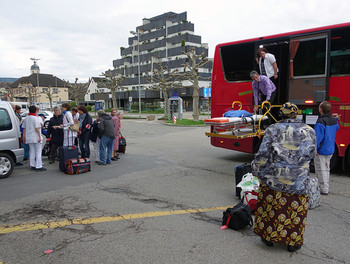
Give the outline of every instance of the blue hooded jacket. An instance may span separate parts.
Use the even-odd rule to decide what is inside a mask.
[[[339,127],[339,126],[338,122],[336,118],[332,117],[330,113],[329,113],[322,115],[317,121],[314,127],[315,131],[316,131],[317,145],[317,153],[320,155],[331,155],[334,153],[335,149],[335,140],[336,132],[338,131]]]

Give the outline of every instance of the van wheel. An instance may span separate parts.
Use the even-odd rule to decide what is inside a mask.
[[[0,179],[6,178],[10,176],[14,168],[14,162],[12,158],[9,154],[5,153],[0,153]]]

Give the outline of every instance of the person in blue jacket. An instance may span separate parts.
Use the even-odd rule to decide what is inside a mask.
[[[337,119],[331,115],[331,104],[327,101],[323,101],[319,106],[320,116],[317,121],[314,128],[316,133],[317,145],[317,152],[314,160],[315,164],[315,174],[319,181],[321,193],[323,195],[328,195],[329,189],[330,160],[335,150],[335,139],[336,133],[339,129],[339,125]]]

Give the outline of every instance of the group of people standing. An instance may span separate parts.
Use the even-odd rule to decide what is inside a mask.
[[[119,136],[123,112],[115,109],[111,109],[111,115],[106,114],[103,110],[98,110],[98,116],[94,122],[85,105],[71,108],[71,104],[65,103],[60,107],[54,107],[54,115],[49,121],[47,129],[46,136],[50,141],[51,146],[49,155],[49,164],[54,163],[57,157],[59,147],[64,146],[69,146],[78,145],[81,157],[84,158],[90,158],[90,141],[94,144],[95,162],[101,165],[109,164],[119,159],[119,155],[117,153],[119,145]],[[29,146],[29,157],[31,170],[40,171],[48,170],[42,166],[42,139],[43,120],[38,114],[39,108],[35,106],[30,106],[28,116],[22,121],[20,106],[13,106],[14,111],[23,130],[22,137],[22,141],[25,146]],[[75,123],[75,129],[71,128]]]
[[[95,162],[101,165],[111,164],[111,162],[119,159],[119,155],[117,154],[119,147],[119,140],[121,124],[121,120],[123,117],[123,111],[117,111],[114,107],[111,111],[111,115],[109,115],[102,110],[98,110],[98,115],[96,119],[92,125],[91,134],[90,138],[93,143],[95,152]]]
[[[98,110],[98,116],[94,122],[91,116],[85,106],[73,107],[70,113],[71,105],[65,102],[61,107],[62,113],[57,106],[54,110],[55,116],[50,119],[47,136],[51,138],[52,146],[50,156],[50,163],[54,163],[56,156],[58,147],[65,146],[79,145],[80,154],[82,158],[90,158],[90,141],[93,143],[95,156],[95,162],[101,165],[109,164],[112,160],[116,161],[119,157],[117,153],[119,144],[119,132],[123,115],[122,111],[111,110],[111,115],[106,114],[103,110]],[[79,124],[79,127],[78,131],[72,129],[73,124]]]

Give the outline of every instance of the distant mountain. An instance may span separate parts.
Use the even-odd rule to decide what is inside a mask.
[[[17,79],[18,81],[18,78],[14,78],[0,77],[0,82],[7,82],[12,83],[16,81]]]

